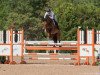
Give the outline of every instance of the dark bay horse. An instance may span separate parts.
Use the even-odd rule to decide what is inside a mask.
[[[54,25],[54,23],[53,20],[50,18],[48,14],[44,20],[44,28],[46,33],[47,33],[47,37],[55,42],[54,43],[57,43],[58,42],[60,43],[60,31],[59,28],[57,27],[57,25]],[[55,24],[56,24],[56,23]]]

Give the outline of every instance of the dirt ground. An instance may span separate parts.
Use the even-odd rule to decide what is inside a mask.
[[[26,64],[17,64],[13,65],[7,64],[0,64],[0,75],[100,75],[100,66],[99,66],[84,65],[76,66],[72,64],[76,62],[75,60],[29,60],[26,56],[26,60],[24,60],[28,63]]]
[[[54,64],[19,64],[15,65],[0,65],[0,75],[100,75],[100,66],[72,66],[68,65]]]

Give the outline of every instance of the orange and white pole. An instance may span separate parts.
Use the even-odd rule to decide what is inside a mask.
[[[92,65],[95,65],[95,60],[94,49],[94,36],[95,32],[94,34],[94,29],[92,29]]]
[[[11,28],[10,33],[10,63],[13,62],[13,32]]]
[[[22,40],[21,43],[22,47],[21,48],[21,60],[20,64],[26,64],[26,62],[24,60],[24,54],[23,56],[24,50],[24,30],[22,28],[21,35],[22,35],[21,40]]]
[[[75,64],[80,65],[80,31],[78,27],[77,34],[77,42],[78,40],[77,45],[77,56],[78,54],[77,59],[77,63]]]
[[[23,61],[23,52],[24,42],[23,38],[24,38],[23,32],[24,33],[22,29],[20,36],[21,35],[22,35],[21,40],[21,46],[22,44],[21,51],[21,61]]]

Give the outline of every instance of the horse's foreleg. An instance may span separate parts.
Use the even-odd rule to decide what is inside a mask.
[[[49,32],[47,35],[47,40],[50,41],[51,35]],[[49,53],[51,51],[47,50],[46,53]],[[48,45],[47,44],[47,46],[48,46]]]
[[[60,41],[60,31],[57,35],[57,40],[60,44],[61,39]],[[57,52],[60,53],[59,49]],[[61,45],[58,46],[61,47]]]

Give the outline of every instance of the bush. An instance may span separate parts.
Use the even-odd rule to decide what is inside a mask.
[[[4,56],[0,56],[0,62],[4,64],[5,60],[6,62],[6,57]]]

